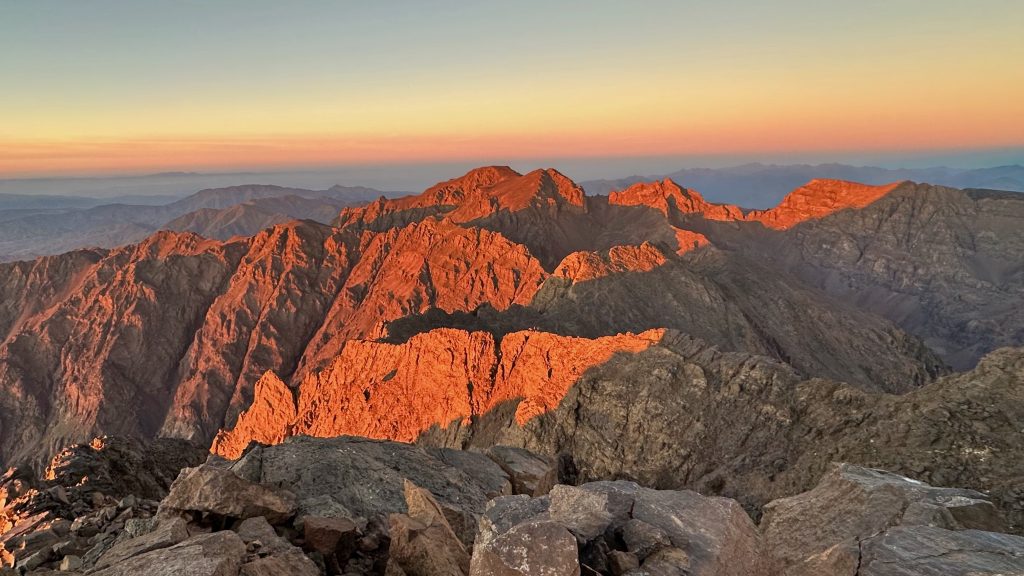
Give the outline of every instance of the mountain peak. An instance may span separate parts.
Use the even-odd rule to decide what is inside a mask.
[[[710,220],[731,220],[742,219],[742,212],[737,206],[709,203],[697,191],[683,187],[669,177],[659,181],[636,183],[623,190],[609,193],[609,203],[614,205],[647,206],[658,210],[667,216],[674,212],[685,214],[698,214]]]
[[[769,210],[752,213],[750,219],[759,221],[769,228],[785,229],[807,220],[820,218],[844,209],[865,207],[883,197],[906,182],[902,181],[881,185],[871,185],[836,179],[815,179],[789,193],[776,207]]]
[[[480,194],[484,190],[504,181],[519,177],[519,173],[507,166],[485,166],[471,170],[462,176],[436,184],[418,196],[422,201],[420,205],[432,204],[437,205],[459,205],[468,199]]]

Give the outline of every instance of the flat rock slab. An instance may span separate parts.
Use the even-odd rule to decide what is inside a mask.
[[[934,487],[922,482],[887,472],[846,464],[835,464],[814,489],[792,497],[776,500],[765,506],[761,529],[777,570],[805,562],[810,558],[824,553],[835,546],[868,538],[894,526],[931,525],[952,530],[981,529],[988,531],[1004,531],[1005,525],[998,511],[983,493],[971,490]]]
[[[95,567],[99,569],[114,565],[127,559],[150,551],[169,547],[183,541],[189,537],[187,524],[182,518],[170,518],[158,524],[151,532],[132,538],[115,543],[112,547],[99,558]]]
[[[97,576],[237,576],[246,550],[245,545],[237,534],[231,531],[221,531],[213,533],[198,535],[171,547],[152,551],[133,557],[110,567],[93,573]]]
[[[1024,574],[1024,537],[973,530],[953,531],[927,526],[894,527],[882,535],[864,542],[859,571],[849,573],[858,576],[1004,576]]]

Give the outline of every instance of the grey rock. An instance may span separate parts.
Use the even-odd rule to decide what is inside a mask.
[[[144,535],[117,542],[98,559],[95,566],[99,569],[111,566],[134,556],[158,549],[166,548],[186,540],[189,536],[186,523],[182,518],[170,518],[154,526],[153,530]]]
[[[413,445],[351,437],[323,438],[293,437],[278,445],[263,447],[260,451],[258,467],[252,460],[247,466],[260,469],[260,482],[267,485],[279,486],[297,495],[300,500],[318,496],[328,495],[356,515],[385,524],[389,513],[404,513],[407,509],[402,485],[406,479],[430,491],[447,513],[449,521],[467,544],[472,541],[478,517],[487,502],[484,490],[468,475],[437,460],[422,448]],[[462,519],[457,522],[452,521],[456,515]]]
[[[764,573],[766,569],[760,535],[750,518],[735,500],[717,497],[706,497],[691,491],[676,491],[640,489],[636,494],[631,517],[662,529],[674,546],[684,552],[689,559],[688,568],[692,576]]]
[[[239,519],[262,516],[273,524],[289,519],[295,512],[296,504],[294,495],[288,492],[249,482],[228,470],[206,465],[193,468],[185,468],[172,486],[169,493],[160,506],[160,515],[188,512],[198,512]]]
[[[484,491],[487,498],[493,498],[512,494],[512,485],[508,474],[493,460],[480,452],[447,448],[427,448],[428,453],[446,464],[463,472],[472,478]]]
[[[485,545],[496,536],[504,533],[516,525],[530,519],[547,518],[547,514],[550,504],[550,498],[546,496],[537,498],[532,498],[526,495],[516,495],[496,498],[488,502],[486,509],[480,518],[479,527],[475,542],[477,546]]]
[[[294,551],[257,559],[243,564],[240,569],[239,576],[320,576],[322,573],[318,566],[310,558],[298,551]]]
[[[271,554],[280,554],[299,550],[286,540],[278,535],[272,526],[262,517],[253,517],[244,520],[239,524],[236,531],[244,543],[248,545],[253,542],[259,542],[261,552],[267,552]]]
[[[848,573],[863,576],[998,576],[1024,574],[1024,537],[973,530],[953,531],[924,526],[899,526],[887,530],[884,534],[869,539],[863,543],[859,571]]]
[[[641,561],[657,549],[671,546],[672,542],[667,533],[662,529],[637,519],[631,519],[622,526],[622,536],[627,550],[635,554]]]
[[[695,576],[761,574],[765,569],[762,544],[757,529],[738,503],[730,499],[702,496],[692,491],[665,491],[642,488],[630,481],[588,483],[578,487],[555,486],[547,497],[549,502],[530,507],[520,496],[499,499],[485,512],[473,557],[473,569],[496,569],[492,551],[506,545],[503,559],[546,557],[547,536],[532,534],[533,543],[521,534],[541,530],[554,533],[553,525],[568,531],[578,541],[579,561],[596,570],[611,570],[609,542],[615,540],[617,530],[627,549],[619,551],[632,555],[640,564],[640,570],[646,570],[649,562],[652,574],[685,574]],[[632,570],[623,565],[619,571]]]
[[[655,551],[642,562],[641,567],[643,572],[652,576],[688,576],[691,572],[691,564],[689,556],[682,549],[671,547],[665,547]],[[738,572],[721,571],[708,573],[727,575],[736,574],[756,574],[751,572]]]
[[[582,542],[587,542],[604,533],[614,520],[608,504],[608,495],[600,492],[564,485],[557,485],[549,493],[550,502],[549,511],[549,519],[566,527]]]
[[[470,576],[580,576],[577,540],[567,529],[554,522],[539,520],[519,524],[485,544],[474,546]]]
[[[24,572],[31,571],[54,559],[54,554],[52,549],[47,547],[37,551],[25,557],[17,562],[15,566],[18,569]]]
[[[96,576],[180,576],[186,574],[190,576],[236,576],[239,572],[246,551],[245,545],[235,532],[229,531],[221,531],[213,533],[197,535],[171,547],[151,551],[128,559],[104,569],[92,573]]]
[[[765,508],[762,530],[775,565],[779,570],[802,562],[838,544],[864,539],[898,525],[924,525],[956,529],[974,528],[1004,530],[1005,526],[997,510],[984,494],[971,490],[940,488],[892,473],[845,464],[836,464],[821,480],[817,487],[800,495],[771,502]]]
[[[507,474],[511,481],[513,493],[537,496],[545,494],[554,484],[557,480],[557,468],[553,463],[525,449],[501,445],[493,446],[486,451],[486,455],[496,463]]]
[[[345,518],[354,521],[361,530],[365,529],[366,525],[365,519],[359,518],[343,505],[328,494],[322,494],[316,496],[305,498],[299,500],[295,520],[293,524],[296,529],[300,531],[304,530],[304,517],[309,516],[314,516],[328,518]]]

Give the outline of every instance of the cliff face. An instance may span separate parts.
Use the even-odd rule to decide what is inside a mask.
[[[237,458],[251,441],[272,444],[292,435],[331,436],[350,435],[411,441],[430,428],[477,417],[509,401],[519,402],[515,420],[523,422],[556,407],[571,386],[589,369],[607,361],[618,352],[637,352],[657,343],[664,332],[655,330],[636,335],[624,334],[593,339],[567,337],[539,332],[518,332],[507,335],[498,343],[490,333],[440,329],[417,335],[401,345],[351,340],[326,370],[305,377],[298,387],[296,401],[280,380],[270,372],[260,380],[255,400],[233,429],[219,432],[211,451],[229,458]],[[279,407],[286,400],[289,407]]]

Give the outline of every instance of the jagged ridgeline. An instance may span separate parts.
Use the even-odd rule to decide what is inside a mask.
[[[756,521],[769,501],[811,490],[835,460],[883,468],[933,484],[986,491],[1013,532],[1024,524],[1021,497],[1024,397],[1024,294],[1024,195],[899,182],[877,187],[835,180],[812,180],[766,211],[716,204],[671,179],[637,183],[604,196],[592,195],[554,169],[520,174],[506,167],[485,167],[413,195],[342,208],[330,225],[307,220],[280,223],[250,235],[161,231],[135,243],[0,265],[0,462],[40,473],[61,448],[100,436],[183,439],[230,459],[242,457],[252,442],[275,446],[292,437],[349,435],[414,443],[468,456],[500,445],[524,448],[562,463],[561,481],[575,483],[627,478],[653,490],[697,489],[707,496],[727,496]],[[261,220],[223,213],[189,215],[190,228]],[[306,201],[285,188],[290,206]]]

